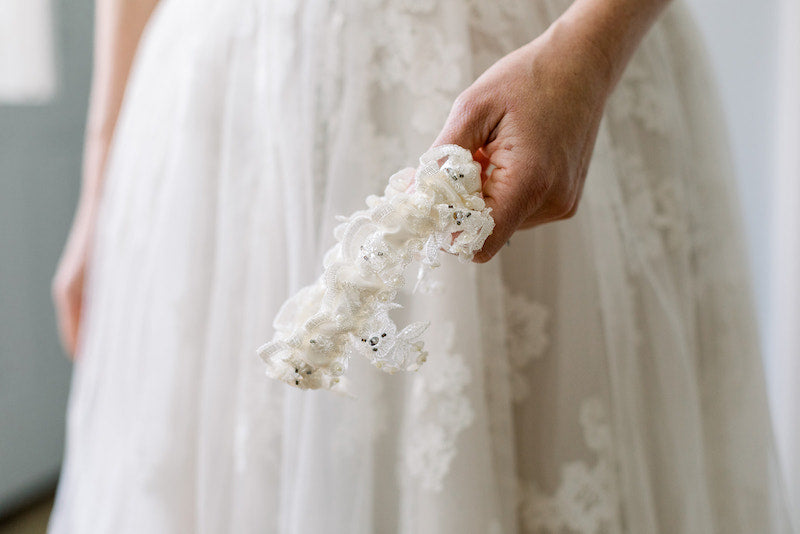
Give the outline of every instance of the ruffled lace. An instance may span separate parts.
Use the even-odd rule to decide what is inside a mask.
[[[352,354],[361,353],[377,367],[387,372],[418,369],[428,356],[419,338],[428,326],[426,322],[414,322],[399,331],[388,312],[400,306],[395,301],[397,293],[405,284],[404,271],[413,260],[421,263],[417,287],[423,286],[426,271],[437,267],[440,250],[456,255],[464,262],[471,260],[493,229],[494,222],[481,196],[480,165],[473,161],[470,152],[456,145],[445,145],[431,149],[422,156],[418,169],[403,169],[392,176],[383,196],[369,196],[366,201],[368,208],[344,218],[334,232],[338,243],[324,256],[324,272],[315,284],[304,288],[284,303],[273,323],[277,334],[257,351],[267,365],[267,375],[302,389],[345,389],[342,378]]]

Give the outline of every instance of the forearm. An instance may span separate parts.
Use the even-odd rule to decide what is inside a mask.
[[[142,32],[158,0],[97,0],[95,9],[94,62],[84,153],[82,200],[91,205],[101,189],[108,148],[115,128],[129,73]]]
[[[631,57],[647,32],[653,24],[662,10],[669,4],[669,0],[575,0],[568,10],[554,24],[550,31],[558,32],[562,31],[577,39],[576,46],[581,46],[581,42],[593,48],[603,63],[609,90],[617,83]]]

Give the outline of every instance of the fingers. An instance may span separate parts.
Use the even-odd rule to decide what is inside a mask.
[[[519,198],[503,193],[503,187],[509,183],[504,178],[505,169],[495,169],[488,154],[483,148],[489,142],[505,111],[499,107],[499,99],[484,98],[478,90],[468,90],[461,94],[454,103],[444,127],[432,145],[456,144],[470,150],[474,158],[482,167],[483,192],[486,205],[492,209],[492,215],[495,221],[495,227],[482,248],[474,257],[474,262],[483,263],[488,261],[500,250],[516,229],[521,219],[521,208]]]
[[[80,305],[74,302],[69,304],[67,312],[65,313],[64,320],[62,327],[62,342],[66,351],[70,357],[74,358],[77,345],[77,340],[79,327],[80,309]]]
[[[491,214],[495,222],[495,226],[492,232],[487,238],[482,249],[476,254],[473,261],[477,263],[484,263],[488,261],[499,251],[517,229],[524,216],[524,196],[515,188],[508,188],[509,181],[507,169],[499,168],[494,170],[491,176],[484,184],[484,199],[488,207],[492,210]]]
[[[63,283],[57,280],[53,283],[53,295],[56,311],[59,335],[63,347],[66,353],[74,360],[80,326],[80,321],[82,310],[82,282],[72,283]]]
[[[519,225],[519,229],[528,229],[542,224],[570,219],[576,214],[578,207],[583,187],[583,182],[580,182],[575,188],[555,187],[549,191],[548,195],[537,210],[524,218]],[[559,180],[555,183],[562,186],[569,181],[564,177]]]
[[[473,261],[477,263],[486,263],[491,259],[500,251],[502,247],[510,238],[516,229],[516,226],[509,217],[493,207],[492,215],[495,219],[495,227],[493,231],[487,238],[482,249],[475,254]]]
[[[473,159],[480,164],[481,168],[481,181],[484,185],[491,175],[493,171],[496,167],[496,165],[492,163],[489,157],[486,153],[484,148],[479,148],[473,155]]]
[[[56,316],[57,320],[59,337],[63,349],[71,358],[74,354],[75,346],[75,336],[73,335],[74,329],[70,308],[66,303],[56,303]]]

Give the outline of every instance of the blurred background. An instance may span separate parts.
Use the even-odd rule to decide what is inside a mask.
[[[54,489],[63,450],[64,415],[69,386],[70,365],[59,347],[50,297],[50,279],[68,231],[79,188],[83,130],[90,82],[93,4],[92,0],[0,0],[0,517],[6,517]]]
[[[70,365],[59,348],[50,296],[50,280],[68,231],[79,188],[83,130],[90,82],[93,0],[0,0],[0,532],[42,532],[61,461]],[[726,115],[745,219],[774,418],[783,467],[794,495],[795,509],[800,509],[800,393],[800,184],[800,0],[687,0],[705,39]]]

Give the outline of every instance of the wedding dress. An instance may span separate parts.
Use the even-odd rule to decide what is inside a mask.
[[[273,336],[272,322],[282,302],[321,275],[323,253],[333,245],[336,217],[364,208],[365,197],[382,192],[391,173],[415,163],[437,135],[456,95],[497,59],[541,33],[569,4],[569,0],[288,0],[163,0],[143,36],[113,144],[88,283],[84,328],[71,393],[65,463],[50,528],[52,533],[539,533],[760,533],[789,531],[773,459],[773,446],[731,173],[701,47],[682,4],[671,6],[645,39],[607,106],[580,208],[573,219],[518,233],[494,260],[478,266],[445,256],[420,293],[400,293],[396,322],[430,321],[424,337],[428,358],[417,372],[386,375],[361,357],[346,370],[353,399],[328,391],[301,391],[268,377],[255,349]]]

